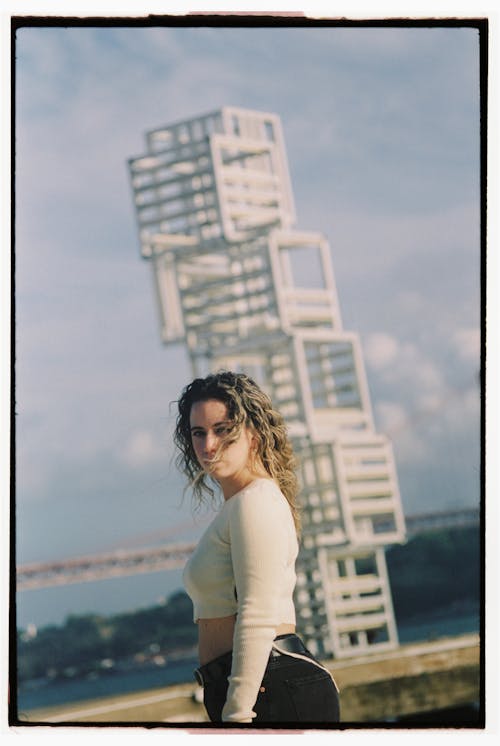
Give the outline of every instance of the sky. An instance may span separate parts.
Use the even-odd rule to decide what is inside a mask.
[[[344,328],[360,335],[377,430],[392,438],[403,505],[406,515],[480,505],[480,308],[479,42],[477,30],[468,28],[118,28],[21,28],[16,41],[15,326],[16,489],[17,559],[21,563],[59,559],[141,544],[141,537],[197,538],[207,518],[192,519],[190,501],[172,462],[173,403],[192,374],[182,345],[162,346],[150,267],[141,257],[126,159],[145,152],[145,131],[229,105],[276,113],[282,119],[299,229],[323,232],[330,244]],[[60,622],[69,611],[114,611],[152,603],[180,587],[179,571],[18,594],[19,624]]]

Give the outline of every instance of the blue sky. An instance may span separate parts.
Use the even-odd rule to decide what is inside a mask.
[[[298,229],[323,231],[330,243],[344,327],[360,333],[377,428],[393,438],[404,509],[407,514],[479,505],[480,450],[479,421],[480,310],[478,34],[473,28],[192,29],[193,28],[25,28],[18,31],[16,79],[16,272],[17,550],[20,563],[105,551],[134,541],[134,537],[165,529],[174,538],[195,537],[202,528],[191,522],[189,497],[182,502],[182,481],[172,465],[171,435],[175,411],[170,405],[192,374],[182,346],[162,347],[149,265],[141,260],[126,161],[144,151],[144,131],[229,104],[281,115],[296,206]],[[124,608],[152,601],[178,586],[178,573],[160,576],[102,584],[20,594],[20,622],[69,610],[103,610],[112,595]]]

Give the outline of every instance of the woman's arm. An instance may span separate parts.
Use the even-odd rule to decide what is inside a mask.
[[[227,698],[222,714],[223,721],[242,722],[251,722],[255,714],[253,710],[277,628],[285,620],[279,618],[285,573],[290,555],[291,532],[295,535],[291,514],[285,499],[277,490],[273,483],[262,482],[256,488],[235,497],[229,521],[232,560],[238,603],[238,609],[233,642],[233,660]]]

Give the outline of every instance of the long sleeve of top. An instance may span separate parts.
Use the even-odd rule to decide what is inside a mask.
[[[186,566],[184,580],[189,594],[193,600],[195,621],[199,618],[216,618],[236,613],[232,666],[227,697],[222,714],[223,722],[250,722],[255,716],[253,710],[277,628],[282,623],[295,624],[293,593],[296,579],[295,564],[298,548],[295,529],[289,505],[276,484],[271,479],[258,479],[225,502],[221,510],[200,540],[198,547]]]

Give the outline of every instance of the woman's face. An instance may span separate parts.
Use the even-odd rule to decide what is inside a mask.
[[[193,448],[199,463],[203,470],[219,482],[226,498],[246,485],[252,476],[251,459],[253,436],[248,428],[243,427],[236,441],[231,443],[219,451],[221,445],[230,432],[233,423],[229,420],[226,404],[213,398],[205,401],[195,402],[192,406],[190,414],[190,425]]]

